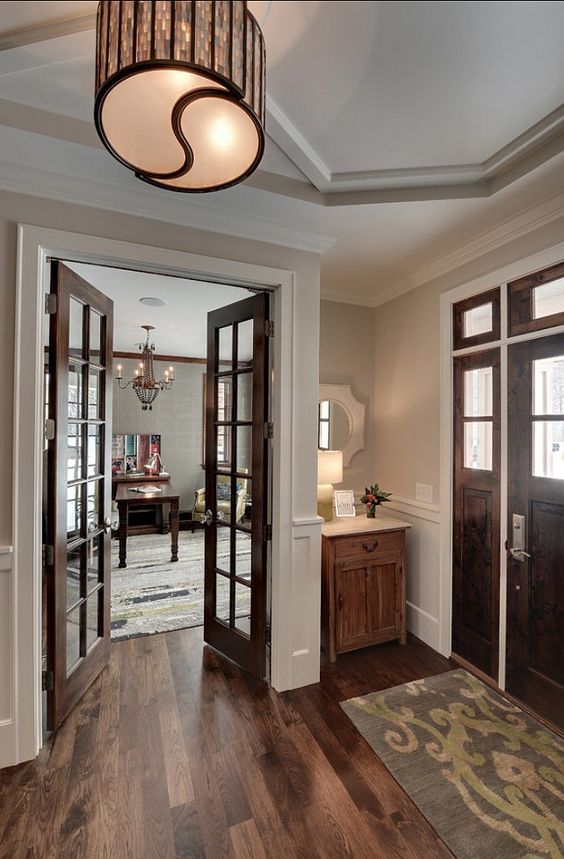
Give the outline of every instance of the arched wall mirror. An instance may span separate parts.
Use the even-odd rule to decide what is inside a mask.
[[[348,467],[352,459],[357,453],[365,448],[365,424],[366,406],[355,398],[350,385],[332,384],[321,384],[319,388],[318,419],[318,447],[323,450],[341,450],[343,454],[343,467]]]

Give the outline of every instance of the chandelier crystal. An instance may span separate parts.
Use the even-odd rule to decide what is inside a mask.
[[[260,163],[264,149],[265,81],[265,50],[262,32],[244,0],[101,0],[98,7],[97,27],[95,121],[98,133],[111,154],[144,181],[162,188],[194,193],[211,191],[229,187],[248,177]]]
[[[142,352],[142,360],[136,368],[133,378],[122,385],[123,375],[123,369],[121,365],[117,366],[116,376],[120,389],[124,390],[131,385],[141,404],[142,410],[152,410],[152,405],[161,390],[170,390],[174,381],[174,369],[171,365],[165,372],[163,380],[155,380],[153,364],[155,345],[149,343],[150,333],[155,327],[151,325],[144,325],[140,327],[147,332],[145,343],[139,344],[139,348]]]

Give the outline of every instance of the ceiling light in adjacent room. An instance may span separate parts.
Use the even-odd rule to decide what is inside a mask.
[[[265,80],[265,59],[264,40],[260,27],[243,0],[102,0],[98,7],[97,30],[95,121],[100,137],[111,154],[143,180],[159,187],[194,193],[218,190],[239,183],[257,168],[264,150]]]
[[[153,297],[143,297],[139,299],[140,303],[153,307],[162,307],[166,305],[165,301],[159,298]]]

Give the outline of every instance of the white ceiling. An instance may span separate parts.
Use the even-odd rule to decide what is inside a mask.
[[[145,340],[145,333],[140,326],[147,324],[154,325],[156,330],[151,333],[151,342],[155,343],[155,358],[160,354],[167,355],[206,358],[207,315],[210,311],[249,297],[249,291],[242,288],[86,264],[66,263],[75,272],[114,302],[114,351],[138,352],[138,343]],[[141,297],[156,297],[166,302],[164,307],[150,307],[139,302]]]
[[[490,232],[514,234],[514,218],[564,193],[564,2],[327,2],[284,0],[250,4],[263,24],[267,46],[268,146],[261,168],[243,186],[196,198],[153,189],[138,182],[101,147],[92,126],[94,45],[91,17],[97,3],[69,2],[3,2],[0,23],[0,186],[74,200],[78,187],[91,204],[324,252],[322,260],[322,291],[326,296],[371,304],[414,285],[435,261]]]

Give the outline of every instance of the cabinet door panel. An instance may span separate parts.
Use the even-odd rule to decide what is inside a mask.
[[[368,636],[369,632],[367,612],[367,567],[363,565],[356,568],[336,571],[336,599],[337,621],[337,649],[349,647],[354,646]]]
[[[399,631],[399,614],[396,610],[397,606],[397,565],[393,563],[375,565],[370,568],[367,580],[367,604],[368,626],[370,632]]]

